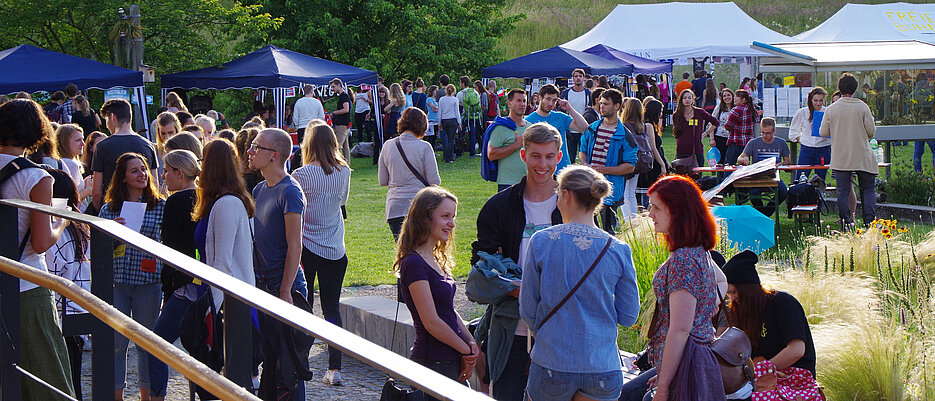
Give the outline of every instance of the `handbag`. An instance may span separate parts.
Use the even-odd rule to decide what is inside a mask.
[[[577,283],[566,295],[545,317],[537,326],[535,331],[538,332],[545,323],[569,300],[588,277],[592,273],[596,266],[603,257],[613,241],[613,237],[609,237],[605,245],[597,257],[585,273]]]
[[[409,169],[418,180],[426,187],[431,186],[421,173],[417,170],[413,166],[408,159],[398,139],[397,139],[395,143],[400,154],[404,162]]]
[[[424,394],[421,390],[413,389],[406,389],[400,388],[392,377],[387,376],[387,378],[381,390],[380,401],[424,401]],[[396,311],[394,319],[394,323],[390,346],[392,348],[395,343],[395,335],[398,322],[399,304],[401,302],[397,302]],[[400,147],[400,151],[402,154],[402,150]],[[399,281],[397,281],[397,285],[399,285]]]
[[[725,394],[731,394],[739,390],[748,383],[752,383],[754,379],[753,370],[753,364],[751,359],[752,347],[751,341],[743,331],[732,324],[732,320],[723,297],[718,288],[718,294],[720,301],[720,307],[728,321],[728,329],[714,340],[710,347],[718,361],[724,386]]]
[[[693,155],[691,156],[679,158],[671,162],[671,167],[673,171],[677,174],[682,175],[687,175],[692,174],[695,167],[699,167],[696,157]]]

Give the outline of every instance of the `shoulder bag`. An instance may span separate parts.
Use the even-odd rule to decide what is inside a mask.
[[[413,166],[408,159],[398,139],[397,139],[395,143],[398,150],[404,162],[409,169],[418,180],[426,187],[431,186],[421,173],[417,170]],[[402,138],[401,137],[396,138]]]

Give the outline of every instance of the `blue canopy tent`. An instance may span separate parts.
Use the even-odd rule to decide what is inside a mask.
[[[108,89],[118,87],[132,89],[140,107],[139,113],[145,126],[149,122],[145,102],[146,97],[142,72],[130,70],[112,65],[28,45],[20,45],[0,52],[0,93],[48,91],[60,90],[68,84],[73,83],[82,89]]]
[[[297,86],[301,88],[304,84],[326,85],[334,78],[339,78],[347,85],[370,84],[375,89],[377,84],[378,74],[374,72],[272,46],[266,46],[244,56],[219,66],[170,74],[162,75],[161,82],[163,99],[171,88],[196,89],[269,89],[273,91],[276,114],[276,121],[283,121],[285,106],[286,90]],[[379,108],[378,97],[371,94],[375,109]],[[376,120],[380,137],[382,138],[382,126],[379,118]]]
[[[625,63],[619,60],[611,60],[592,54],[557,46],[549,49],[542,50],[482,69],[482,78],[549,78],[570,77],[572,70],[579,68],[592,75],[630,75],[633,71],[633,65]]]
[[[671,74],[672,70],[672,63],[661,62],[641,57],[612,48],[602,44],[598,44],[583,51],[586,53],[593,54],[609,60],[617,60],[625,63],[631,65],[633,69],[632,73],[639,74]]]

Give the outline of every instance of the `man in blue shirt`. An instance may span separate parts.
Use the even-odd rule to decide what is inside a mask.
[[[254,140],[247,151],[249,167],[258,169],[265,179],[256,186],[252,192],[256,202],[254,221],[255,229],[254,253],[256,280],[256,286],[288,303],[293,303],[292,290],[296,291],[304,297],[308,297],[304,275],[299,269],[302,246],[302,216],[306,203],[301,189],[297,181],[287,174],[285,164],[291,153],[292,142],[288,134],[281,129],[269,128],[261,131]],[[292,400],[305,400],[304,381],[296,380]],[[263,342],[271,340],[264,336]],[[264,355],[265,360],[272,359]]]
[[[560,93],[554,85],[550,84],[545,84],[539,91],[540,102],[537,110],[526,117],[526,121],[532,124],[541,122],[545,122],[557,129],[561,135],[562,143],[562,158],[557,167],[556,174],[571,163],[568,154],[566,134],[570,129],[579,132],[587,132],[588,124],[581,114],[573,108],[567,100],[558,98]],[[568,114],[559,111],[555,111],[557,105],[560,109],[568,111]]]

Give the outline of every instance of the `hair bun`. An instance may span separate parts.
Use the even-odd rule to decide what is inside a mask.
[[[610,183],[605,179],[598,178],[593,181],[591,185],[590,190],[592,196],[598,199],[602,199],[610,194],[611,188]]]

